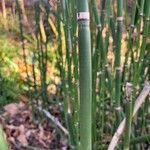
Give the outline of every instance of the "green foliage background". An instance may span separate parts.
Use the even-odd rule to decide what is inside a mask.
[[[14,58],[17,56],[19,56],[19,52],[20,46],[17,42],[14,42],[11,38],[12,34],[11,36],[9,32],[9,34],[0,28],[0,105],[3,105],[13,101],[19,96],[19,94],[23,92],[23,88],[25,88],[23,83],[18,72],[18,68],[16,64],[14,62]]]

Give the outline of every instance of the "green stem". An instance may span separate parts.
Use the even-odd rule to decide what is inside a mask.
[[[92,74],[91,55],[91,43],[89,23],[89,16],[88,0],[78,0],[78,8],[79,18],[81,14],[81,18],[78,19],[78,24],[79,48],[79,62],[80,80],[80,145],[80,150],[92,150]],[[82,19],[82,15],[83,11],[87,16],[86,17]]]
[[[131,131],[131,127],[132,113],[132,102],[133,101],[129,100],[126,105],[126,109],[125,107],[126,111],[126,124],[125,129],[124,144],[124,150],[129,150],[130,138]]]
[[[116,127],[117,127],[121,120],[121,112],[120,114],[121,104],[120,100],[121,92],[121,44],[122,34],[123,18],[123,1],[121,0],[117,0],[117,28],[116,39],[118,40],[114,42],[116,42],[115,46],[116,44],[115,55],[115,67],[116,71],[115,84],[115,93],[116,109]]]

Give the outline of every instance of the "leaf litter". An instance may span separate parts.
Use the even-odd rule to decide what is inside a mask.
[[[35,148],[34,147],[38,148],[36,150],[67,150],[67,138],[60,135],[49,121],[45,119],[40,120],[40,122],[35,122],[32,115],[31,110],[31,108],[29,107],[27,102],[23,102],[21,101],[18,103],[12,103],[7,105],[3,107],[4,111],[0,114],[0,124],[2,125],[6,135],[9,146],[9,150],[35,150]]]

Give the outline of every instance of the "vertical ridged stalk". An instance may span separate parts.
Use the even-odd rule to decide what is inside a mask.
[[[131,15],[132,13],[130,27],[128,35],[128,36],[127,51],[125,55],[125,60],[123,68],[123,73],[122,78],[123,82],[127,81],[129,78],[129,74],[128,70],[130,70],[131,66],[130,64],[129,66],[129,61],[128,63],[130,57],[129,57],[131,54],[133,50],[134,42],[133,44],[134,40],[133,42],[133,36],[135,25],[136,8],[136,3],[137,2],[133,1],[133,6],[132,11]]]
[[[19,18],[19,23],[20,33],[22,45],[23,55],[23,59],[26,71],[27,78],[27,82],[29,86],[29,80],[28,82],[29,78],[29,75],[27,65],[26,55],[25,46],[24,38],[23,27],[22,23],[21,19],[22,21],[21,15],[21,11],[20,6],[18,0],[16,0],[16,4]]]
[[[72,13],[71,26],[72,26],[71,31],[72,47],[72,52],[73,72],[74,82],[73,87],[74,85],[73,92],[74,100],[73,98],[74,104],[74,123],[76,130],[76,137],[80,136],[79,135],[79,130],[78,126],[79,120],[79,103],[78,88],[79,80],[78,82],[79,76],[79,72],[78,74],[79,66],[78,60],[77,45],[77,34],[76,36],[77,26],[76,18],[77,8],[77,4],[76,0],[75,1],[71,1],[71,11],[72,9],[71,15]]]
[[[35,66],[35,52],[33,52],[32,57],[32,74],[33,78],[34,86],[35,93],[37,93],[37,86],[36,79]]]
[[[75,119],[73,113],[73,112],[75,108],[76,104],[73,93],[74,92],[73,88],[72,75],[72,69],[73,57],[72,55],[74,54],[73,51],[72,31],[71,25],[71,18],[68,16],[71,15],[71,10],[70,12],[71,5],[71,1],[63,0],[62,3],[62,9],[64,28],[65,38],[66,56],[66,67],[67,72],[66,74],[67,80],[66,93],[67,105],[67,109],[68,109],[66,113],[67,119],[67,125],[70,132],[70,144],[72,147],[76,147],[77,139],[75,132],[76,134],[76,129],[74,121]],[[72,110],[72,106],[73,108]]]
[[[96,38],[95,52],[94,52],[92,60],[92,89],[93,87],[92,94],[92,143],[93,149],[96,145],[95,146],[96,141],[96,119],[97,115],[95,110],[97,105],[96,98],[96,89],[97,75],[100,56],[100,46],[101,30],[100,32],[101,27],[100,18],[98,14],[98,10],[96,4],[96,0],[92,0],[91,2],[93,9],[92,9],[94,16],[95,21],[97,26],[97,30],[98,32]]]
[[[105,125],[104,120],[105,117],[104,112],[105,114],[104,110],[105,104],[104,106],[105,92],[106,89],[105,84],[105,79],[106,75],[105,68],[102,68],[101,72],[100,73],[100,78],[99,76],[100,80],[99,87],[100,92],[99,97],[100,101],[99,99],[100,103],[99,101],[99,117],[98,119],[100,120],[99,135],[99,139],[97,139],[100,145],[102,144],[102,141],[104,137],[104,123]]]
[[[117,0],[117,28],[116,39],[118,40],[114,42],[116,42],[115,57],[115,67],[116,71],[115,86],[115,93],[116,109],[116,115],[117,118],[116,123],[117,126],[121,119],[120,112],[120,104],[121,88],[121,45],[122,33],[123,17],[123,1],[121,0]]]
[[[138,72],[140,75],[141,71],[141,68],[142,70],[144,56],[147,42],[147,38],[149,33],[150,21],[150,1],[145,1],[145,16],[144,20],[143,33],[143,37],[141,47],[139,60],[140,64],[139,62],[139,68]]]
[[[43,43],[43,37],[40,29],[40,25],[42,17],[41,16],[40,3],[39,1],[35,3],[35,12],[36,28],[36,38],[38,54],[38,62],[40,73],[41,87],[41,91],[42,103],[44,107],[46,107],[47,101],[47,82],[46,84],[47,78],[47,56],[48,58],[47,53],[47,41],[44,41]]]
[[[92,126],[91,127],[92,119],[92,75],[91,70],[92,72],[91,59],[91,41],[90,37],[89,18],[88,14],[89,16],[88,0],[78,0],[78,23],[79,49],[79,65],[80,81],[79,79],[80,85],[80,150],[92,150]],[[82,13],[84,13],[87,15],[83,17],[82,14]]]
[[[66,96],[65,97],[65,99],[63,105],[64,111],[64,115],[66,123],[66,125],[69,131],[69,145],[71,149],[75,149],[77,140],[76,137],[74,130],[75,130],[73,122],[73,120],[71,112],[68,112],[68,109],[70,109],[68,105],[69,105],[68,102],[67,93],[68,95],[67,90],[68,90],[65,83],[66,83],[66,78],[65,67],[65,63],[63,59],[63,51],[64,53],[63,44],[63,39],[61,38],[64,38],[64,34],[62,32],[61,15],[60,17],[61,11],[61,4],[62,3],[58,2],[57,7],[57,11],[59,15],[57,15],[57,23],[58,27],[57,28],[59,37],[58,35],[58,51],[57,56],[58,66],[60,74],[60,75],[62,82],[62,95]]]
[[[124,140],[124,150],[129,150],[130,140],[131,128],[132,114],[132,85],[131,83],[127,83],[126,86],[126,104],[125,108],[126,118],[125,133]]]

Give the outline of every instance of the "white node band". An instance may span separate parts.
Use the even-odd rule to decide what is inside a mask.
[[[120,111],[123,109],[119,106],[120,107],[115,107],[115,110]]]
[[[89,12],[81,12],[77,13],[77,20],[90,20],[90,16]]]
[[[97,28],[101,28],[101,24],[99,24],[98,23]]]
[[[146,21],[150,21],[150,18],[146,18]]]
[[[123,21],[124,18],[122,17],[117,17],[117,21]]]

